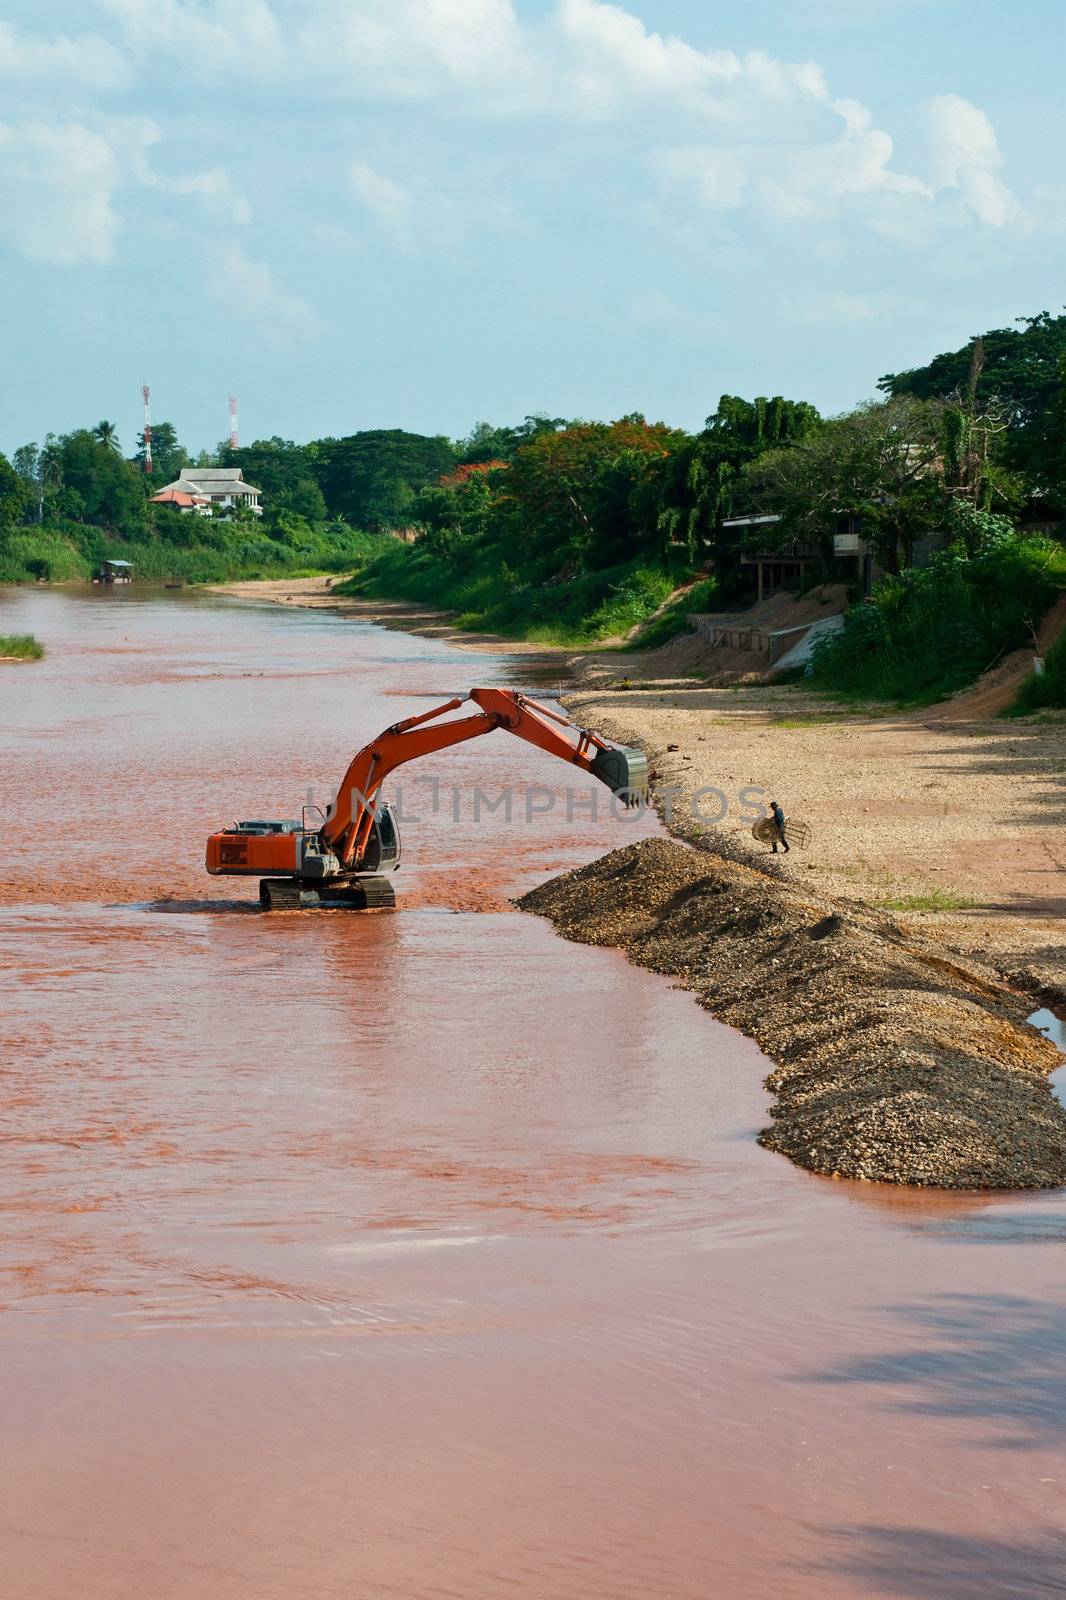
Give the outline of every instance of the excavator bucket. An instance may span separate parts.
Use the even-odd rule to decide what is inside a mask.
[[[649,785],[649,772],[647,759],[643,752],[638,749],[620,746],[598,751],[591,765],[590,772],[614,792],[622,796],[627,807],[634,808],[647,802]]]

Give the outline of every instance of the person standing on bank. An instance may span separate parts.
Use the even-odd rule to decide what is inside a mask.
[[[790,849],[786,836],[786,820],[784,812],[776,800],[771,800],[770,805],[771,816],[777,830],[777,838],[772,847],[773,853],[777,853],[779,841],[787,854]]]

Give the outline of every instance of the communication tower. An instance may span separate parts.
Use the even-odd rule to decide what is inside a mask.
[[[143,440],[144,444],[144,469],[146,473],[152,473],[151,426],[151,414],[150,409],[151,393],[149,385],[145,382],[142,386],[142,394],[144,410]]]

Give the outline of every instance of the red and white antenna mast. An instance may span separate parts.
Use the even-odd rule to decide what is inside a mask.
[[[236,395],[230,394],[229,399],[229,418],[230,422],[229,445],[231,449],[238,449],[238,401]]]
[[[147,474],[153,471],[151,444],[151,414],[150,409],[151,393],[149,385],[146,383],[142,385],[142,393],[144,412],[143,440],[144,444],[144,469]]]

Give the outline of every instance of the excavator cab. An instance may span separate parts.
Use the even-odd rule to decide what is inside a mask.
[[[282,910],[315,907],[362,910],[388,908],[395,906],[395,893],[386,875],[399,867],[401,851],[399,832],[393,808],[379,797],[374,803],[370,830],[356,871],[344,871],[339,860],[321,833],[306,831],[301,833],[297,871],[292,877],[262,879],[259,886],[260,902],[264,909]]]
[[[401,850],[399,832],[392,806],[379,798],[375,802],[375,818],[360,866],[361,871],[369,873],[382,873],[396,871],[400,866]]]

